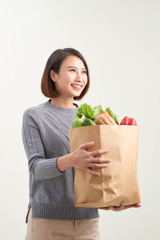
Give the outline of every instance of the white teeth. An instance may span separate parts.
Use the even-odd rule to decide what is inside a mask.
[[[78,88],[82,88],[81,87],[80,85],[72,84],[72,86],[74,86]]]

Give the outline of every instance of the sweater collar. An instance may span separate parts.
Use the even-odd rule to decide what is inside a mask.
[[[49,99],[46,103],[45,101],[45,105],[49,108],[60,112],[68,113],[77,112],[77,111],[79,107],[76,103],[72,103],[76,106],[75,110],[74,108],[66,108],[58,107],[54,105],[53,105],[50,103],[51,99]]]

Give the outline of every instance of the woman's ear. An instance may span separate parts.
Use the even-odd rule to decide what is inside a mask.
[[[56,81],[56,72],[55,74],[54,70],[50,70],[50,77],[55,83]]]

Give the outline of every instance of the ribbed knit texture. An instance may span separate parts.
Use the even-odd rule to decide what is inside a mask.
[[[57,107],[50,104],[50,99],[48,101],[29,108],[23,113],[22,137],[24,146],[28,161],[29,171],[29,200],[28,211],[32,206],[32,214],[34,218],[62,219],[63,220],[79,220],[99,217],[98,208],[86,208],[74,207],[74,168],[70,168],[61,173],[57,167],[57,161],[58,157],[68,154],[70,151],[68,129],[72,127],[72,122],[74,119],[78,109],[70,109]],[[27,212],[26,223],[28,219],[28,214]]]

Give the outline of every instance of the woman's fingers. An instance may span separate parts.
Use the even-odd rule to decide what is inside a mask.
[[[107,154],[110,150],[108,149],[104,149],[106,150],[97,150],[90,152],[90,156],[93,156],[91,157],[103,154]]]
[[[86,149],[85,150],[93,146],[94,144],[93,140],[92,142],[90,142],[80,145],[81,150],[82,149]]]
[[[99,169],[106,168],[111,161],[109,158],[98,158],[94,157],[96,156],[108,153],[110,150],[108,149],[92,151],[90,152],[86,150],[94,145],[94,142],[89,142],[84,144],[83,144],[77,149],[76,153],[78,157],[77,157],[75,162],[74,163],[74,167],[76,167],[88,172],[94,175],[99,176],[100,176],[100,173],[92,170],[92,168],[97,168]]]
[[[122,202],[119,208],[119,210],[123,210],[125,206],[125,204],[126,203]]]
[[[96,150],[88,153],[90,153],[90,156],[94,156],[108,153],[110,150],[108,149],[102,149],[104,150],[98,149],[100,150]],[[90,142],[80,145],[81,150],[82,149],[86,149],[85,150],[93,146],[94,144],[93,140],[92,142]]]
[[[141,204],[139,203],[135,204],[134,207],[135,207],[138,208],[136,207],[141,207]]]
[[[136,208],[141,207],[141,204],[139,203],[131,205],[129,205],[125,206],[126,210],[128,208],[132,208],[132,207]]]
[[[141,207],[141,204],[139,203],[131,205],[126,205],[125,207],[124,202],[122,202],[120,206],[115,206],[101,207],[99,209],[105,210],[120,211],[130,208],[134,208],[132,207],[136,208]]]
[[[108,158],[92,158],[88,161],[91,163],[100,163],[98,164],[105,163],[109,163],[112,161]]]
[[[108,164],[112,161],[110,159],[106,158],[94,158],[90,160],[89,167],[94,168],[104,168],[108,166]]]
[[[100,207],[99,209],[106,210],[119,211],[123,210],[124,208],[124,202],[122,202],[120,206],[113,206],[103,207],[105,208],[101,207],[103,208]]]
[[[102,175],[98,172],[94,171],[89,168],[85,169],[86,172],[87,170],[87,172],[92,174],[93,175],[98,176]]]
[[[104,168],[108,167],[108,164],[89,164],[89,167],[94,168]]]

